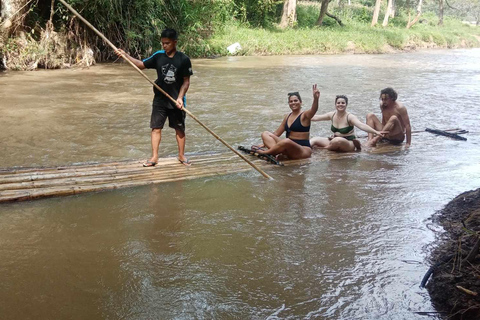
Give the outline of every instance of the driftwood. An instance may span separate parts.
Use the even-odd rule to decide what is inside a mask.
[[[453,133],[435,129],[426,128],[425,131],[428,132],[435,134],[449,137],[457,140],[461,140],[465,141],[468,139],[466,138],[461,136],[457,133]],[[466,133],[469,131],[459,131],[459,133]]]
[[[477,296],[478,294],[478,293],[465,288],[461,286],[457,285],[456,287],[460,290],[465,293],[473,296]]]
[[[191,166],[187,167],[183,165],[175,158],[169,158],[159,159],[157,166],[144,168],[141,160],[133,160],[103,163],[91,163],[54,167],[33,167],[24,168],[20,167],[0,169],[0,202],[30,200],[47,197],[71,195],[81,193],[115,189],[161,183],[193,179],[203,177],[243,172],[250,170],[249,166],[235,155],[223,154],[194,155],[189,157],[192,162]],[[269,166],[266,162],[259,159],[253,160],[260,166]]]

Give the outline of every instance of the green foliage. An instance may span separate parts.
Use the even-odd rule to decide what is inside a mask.
[[[402,32],[399,30],[385,30],[384,36],[386,41],[388,45],[397,49],[402,49],[406,43],[408,39],[408,35],[404,32]]]
[[[341,8],[337,7],[328,8],[335,14],[341,16],[343,20],[350,21],[355,21],[365,23],[370,23],[372,19],[373,13],[373,7],[368,7],[361,5],[352,5],[350,6],[345,6]]]
[[[233,0],[235,8],[234,16],[242,22],[247,23],[252,26],[257,27],[269,27],[279,19],[275,14],[279,6],[283,4],[283,0]]]
[[[409,8],[414,14],[416,1],[412,0],[408,9],[406,0],[396,0],[396,16],[390,19],[387,27],[381,27],[387,1],[383,1],[378,25],[370,28],[375,0],[353,0],[351,5],[347,5],[347,0],[331,1],[327,11],[340,19],[346,25],[342,27],[333,19],[325,15],[322,27],[316,26],[321,6],[321,1],[297,1],[297,23],[294,27],[283,30],[275,27],[281,16],[284,0],[66,0],[117,47],[125,49],[133,56],[144,57],[161,48],[160,33],[166,27],[176,28],[180,35],[178,48],[192,57],[202,57],[228,54],[225,47],[239,41],[243,49],[236,54],[252,55],[265,54],[311,54],[349,52],[364,53],[378,53],[396,49],[431,47],[479,46],[480,28],[463,25],[456,16],[445,14],[443,26],[438,26],[437,1],[426,1],[421,19],[410,29],[406,29]],[[50,1],[32,1],[21,29],[27,36],[23,39],[0,39],[0,56],[24,61],[27,66],[44,65],[49,68],[85,59],[85,51],[93,52],[97,62],[116,58],[111,49],[93,32],[63,6],[55,1],[55,12],[52,22],[57,35],[55,44],[50,42],[46,26],[50,16]],[[478,0],[451,0],[456,6],[461,6],[463,14],[471,16],[480,9]],[[16,68],[23,69],[21,62]]]
[[[231,16],[234,6],[234,0],[177,0],[173,1],[163,0],[68,0],[68,3],[118,47],[123,48],[132,55],[138,57],[147,55],[156,50],[161,48],[160,37],[161,31],[167,27],[175,28],[180,33],[179,46],[180,50],[190,51],[195,55],[208,54],[209,47],[205,40],[224,25],[226,20],[231,20]],[[102,40],[69,12],[61,3],[55,2],[56,8],[53,22],[56,30],[73,35],[69,39],[71,47],[77,47],[86,41],[95,48],[97,61],[116,57]],[[33,2],[23,28],[34,31],[45,26],[50,16],[50,1]]]
[[[310,28],[314,26],[315,26],[319,16],[320,8],[316,6],[312,6],[298,5],[297,8],[297,18],[298,24],[296,25],[300,28]]]

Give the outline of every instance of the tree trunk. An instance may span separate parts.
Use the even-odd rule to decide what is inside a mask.
[[[337,21],[338,24],[343,27],[344,25],[342,21],[340,20],[342,19],[340,19],[334,15],[329,13],[330,12],[326,12],[326,15],[331,18]]]
[[[379,16],[381,1],[383,0],[376,0],[373,16],[371,25],[372,27],[376,25],[378,21],[378,16]]]
[[[280,24],[280,27],[283,28],[289,27],[293,27],[296,21],[297,21],[296,10],[297,1],[295,0],[285,0],[283,8],[282,16]]]
[[[387,9],[382,26],[385,27],[388,25],[388,21],[391,14],[392,9],[393,5],[393,0],[388,0]]]
[[[443,26],[444,10],[444,0],[439,0],[439,20],[438,24],[439,26]]]
[[[323,23],[323,19],[326,13],[328,8],[329,0],[322,0],[321,8],[318,20],[317,19],[316,25],[321,26]]]
[[[408,29],[414,25],[419,19],[421,15],[422,5],[423,0],[419,0],[419,2],[417,8],[417,15],[412,22],[411,20],[410,22],[410,16],[409,18],[409,22],[407,24],[406,28]]]
[[[395,17],[396,9],[396,0],[393,0],[392,2],[392,6],[390,16],[390,18],[394,18]]]

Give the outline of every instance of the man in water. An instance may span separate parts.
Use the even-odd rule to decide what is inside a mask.
[[[382,131],[387,132],[383,138],[380,136],[375,136],[371,133],[368,134],[368,140],[367,145],[375,147],[378,141],[382,141],[397,145],[402,143],[406,139],[406,147],[411,146],[411,129],[410,122],[406,107],[397,101],[397,94],[395,90],[391,88],[386,88],[381,90],[380,99],[380,106],[382,114],[382,122],[372,113],[367,114],[366,124],[378,131]]]
[[[178,38],[177,33],[174,29],[164,29],[161,34],[161,41],[164,50],[157,51],[149,58],[142,60],[135,59],[119,48],[115,53],[121,57],[123,55],[140,69],[156,69],[157,73],[157,79],[155,83],[174,99],[177,99],[175,104],[164,94],[154,87],[154,97],[152,105],[152,109],[150,125],[151,131],[151,137],[152,157],[142,165],[145,167],[154,166],[158,163],[158,154],[161,137],[161,133],[167,118],[169,119],[169,126],[175,130],[178,149],[178,160],[184,165],[189,166],[191,162],[184,156],[185,144],[185,118],[186,114],[184,110],[186,100],[185,96],[188,90],[190,83],[190,76],[193,75],[191,62],[188,56],[182,52],[178,51],[176,47]]]

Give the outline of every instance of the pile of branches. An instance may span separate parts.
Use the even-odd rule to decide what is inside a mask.
[[[54,26],[54,0],[51,4],[49,18],[43,26],[38,18],[33,24],[28,18],[32,10],[28,10],[29,6],[38,4],[38,1],[32,4],[33,0],[30,0],[23,5],[11,18],[1,22],[0,27],[0,57],[2,62],[0,67],[13,70],[34,70],[39,68],[52,69],[69,67],[73,65],[85,66],[89,66],[95,63],[92,50],[81,37],[80,25],[73,17],[69,22],[69,27],[67,32],[56,32]]]
[[[431,260],[432,266],[422,282],[423,287],[428,280],[428,276],[433,273],[432,279],[426,285],[432,299],[433,304],[440,310],[448,312],[451,319],[480,319],[480,259],[478,254],[480,246],[480,189],[463,193],[453,200],[442,210],[434,216],[433,220],[444,228],[445,233],[441,235],[440,244],[433,250]]]

